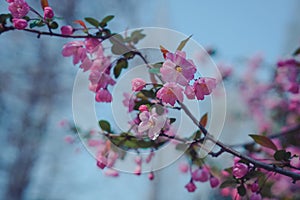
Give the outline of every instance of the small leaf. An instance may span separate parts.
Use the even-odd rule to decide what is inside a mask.
[[[54,21],[50,24],[50,28],[53,29],[57,29],[59,26],[57,22]]]
[[[276,145],[272,142],[272,140],[265,136],[259,135],[249,135],[256,143],[261,145],[262,146],[272,149],[276,151],[277,149]]]
[[[87,26],[85,24],[82,20],[76,20],[73,22],[80,25],[86,30],[87,30]]]
[[[167,49],[160,45],[160,50],[162,53],[164,58],[166,58],[166,55],[169,51]]]
[[[131,41],[135,44],[137,44],[139,40],[143,39],[146,35],[142,33],[143,29],[141,29],[139,30],[133,31],[131,34]]]
[[[104,28],[104,27],[108,25],[106,24],[114,18],[114,16],[112,15],[107,15],[109,16],[104,17],[100,23],[99,24],[100,27]]]
[[[187,43],[192,36],[191,34],[189,37],[184,40],[180,42],[179,47],[178,45],[177,50],[181,51]]]
[[[238,190],[238,194],[241,196],[245,196],[246,194],[246,189],[244,185],[240,185],[237,189]]]
[[[140,92],[145,96],[149,98],[155,98],[156,95],[155,94],[152,90],[141,90]]]
[[[300,54],[300,47],[299,47],[294,51],[293,56],[296,56]]]
[[[41,5],[43,9],[44,9],[44,8],[49,6],[48,0],[41,0]]]
[[[220,186],[221,190],[222,188],[231,187],[236,187],[237,183],[235,179],[227,179],[229,180],[225,180]]]
[[[176,118],[169,118],[170,122],[170,124],[174,123],[176,120]]]
[[[85,21],[86,21],[90,24],[97,28],[98,26],[99,28],[99,21],[95,19],[90,17],[86,17],[85,19],[84,17]]]
[[[105,120],[100,120],[99,123],[100,128],[104,131],[111,132],[111,128],[109,122],[108,122]]]
[[[201,118],[200,122],[198,123],[202,126],[205,127],[207,125],[208,117],[208,113],[205,113]]]

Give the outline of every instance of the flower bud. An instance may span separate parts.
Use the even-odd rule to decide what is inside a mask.
[[[51,7],[48,6],[44,8],[44,18],[47,19],[52,19],[54,17],[54,13]]]
[[[61,29],[61,34],[66,35],[72,35],[74,31],[73,27],[69,25],[65,25],[67,26],[62,26]]]
[[[246,164],[242,163],[236,163],[233,168],[233,175],[237,178],[239,179],[240,178],[244,177],[248,172],[248,166]]]
[[[185,187],[188,191],[189,192],[194,192],[196,189],[197,188],[193,181],[190,181],[189,183],[185,185]]]
[[[145,87],[146,83],[143,79],[139,78],[134,78],[136,79],[133,79],[131,83],[132,83],[132,90],[136,92],[141,90]]]
[[[26,28],[28,24],[26,20],[24,19],[20,19],[14,18],[13,20],[13,24],[16,29],[21,30],[25,29]]]

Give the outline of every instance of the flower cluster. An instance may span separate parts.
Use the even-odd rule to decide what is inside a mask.
[[[90,71],[89,79],[90,81],[90,87],[89,85],[90,90],[96,93],[96,97],[95,98],[97,102],[112,102],[112,96],[108,89],[109,84],[114,86],[115,82],[110,75],[110,71],[111,67],[110,57],[104,55],[104,51],[101,42],[97,39],[92,38],[88,38],[83,41],[73,41],[68,43],[64,45],[62,52],[62,56],[68,57],[73,56],[73,65],[80,64],[79,68],[82,68],[84,72]]]

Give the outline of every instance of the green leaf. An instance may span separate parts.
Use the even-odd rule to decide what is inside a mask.
[[[106,24],[114,18],[114,16],[112,15],[107,15],[109,16],[104,17],[100,23],[99,24],[100,27],[104,28],[104,27],[108,25]]]
[[[245,177],[247,179],[257,178],[261,177],[265,175],[263,172],[257,171],[250,171],[250,173],[249,171]]]
[[[0,14],[0,24],[4,24],[4,26],[7,22],[7,20],[12,18],[12,15],[10,14]]]
[[[136,44],[140,41],[139,40],[143,39],[146,35],[142,33],[143,29],[138,30],[134,31],[131,33],[131,37],[130,37],[132,42],[135,44]]]
[[[229,179],[225,180],[225,181],[221,183],[220,188],[223,189],[221,188],[232,187],[236,187],[237,183],[238,182],[234,179]]]
[[[204,127],[207,125],[208,117],[208,113],[205,113],[201,118],[199,124]]]
[[[299,47],[294,51],[293,56],[296,56],[300,54],[300,47]]]
[[[237,189],[238,190],[238,194],[241,196],[245,196],[246,194],[246,189],[244,185],[240,185]]]
[[[109,123],[110,122],[108,122],[105,120],[101,120],[98,122],[100,127],[103,131],[111,132],[111,127]]]
[[[176,118],[169,118],[170,122],[170,124],[174,123],[176,120]]]
[[[46,24],[42,21],[44,20],[35,20],[29,24],[29,27],[32,28],[37,27],[41,27],[45,25]],[[51,27],[52,23],[51,22],[50,28],[53,29],[54,29],[57,24],[57,26],[58,28],[58,25],[55,21],[56,24],[52,25],[55,27],[53,28]]]
[[[113,71],[115,78],[118,78],[120,75],[123,68],[124,68],[124,69],[128,67],[128,61],[126,59],[122,58],[118,60],[116,66],[115,66]]]
[[[99,21],[95,19],[90,17],[85,17],[87,18],[84,18],[86,22],[87,22],[93,26],[97,28],[99,27],[100,22]]]
[[[286,150],[277,150],[274,155],[275,160],[280,161],[289,161],[291,157],[291,152],[287,152]]]
[[[145,96],[149,98],[155,98],[156,95],[155,94],[152,90],[141,90],[140,92]]]
[[[181,51],[187,43],[192,36],[191,34],[189,37],[184,40],[180,42],[179,47],[178,45],[177,50]]]
[[[256,135],[252,134],[253,135],[249,135],[256,143],[261,145],[262,146],[272,149],[276,151],[277,149],[276,145],[272,142],[272,140],[265,136],[260,135]]]
[[[148,70],[150,72],[148,73],[156,74],[160,73],[160,68],[152,68]]]

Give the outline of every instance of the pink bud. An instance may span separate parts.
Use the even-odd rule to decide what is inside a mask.
[[[256,192],[260,189],[259,188],[258,182],[257,184],[256,182],[252,184],[251,186],[251,190],[252,192]]]
[[[16,29],[21,30],[25,29],[26,28],[28,24],[26,20],[24,19],[20,19],[14,18],[13,20],[13,24]]]
[[[246,164],[242,163],[235,163],[234,167],[233,168],[233,175],[237,178],[239,179],[240,178],[244,177],[248,172],[248,166]]]
[[[189,183],[185,185],[185,187],[188,191],[189,192],[194,192],[196,189],[197,188],[193,181],[190,181]]]
[[[72,35],[74,30],[72,26],[68,25],[64,26],[62,26],[61,29],[61,33],[64,35]]]
[[[148,107],[146,105],[143,105],[139,106],[139,111],[141,112],[145,111],[149,111]]]
[[[137,165],[141,165],[142,163],[142,157],[138,156],[135,158],[135,162]]]
[[[105,171],[105,175],[107,176],[114,177],[118,177],[119,175],[118,171],[117,171],[113,169],[108,169]]]
[[[99,158],[98,156],[97,165],[100,169],[104,169],[106,167],[107,163],[107,158],[103,156],[100,156]]]
[[[145,161],[146,161],[146,163],[152,162],[151,161],[152,159],[155,154],[153,151],[151,152],[150,153],[147,157]]]
[[[210,184],[212,188],[214,188],[218,186],[219,184],[219,179],[215,177],[211,177],[210,180]]]
[[[143,79],[139,78],[136,78],[131,81],[132,85],[132,90],[136,92],[141,90],[145,87],[146,83]]]
[[[262,198],[260,194],[258,193],[253,193],[250,198],[250,200],[262,200]]]
[[[153,180],[154,178],[154,173],[152,172],[151,171],[148,175],[149,180]]]
[[[51,7],[45,7],[44,10],[44,18],[47,19],[52,19],[54,17],[54,13]]]
[[[205,182],[208,181],[209,177],[209,172],[208,174],[207,170],[203,169],[197,169],[193,172],[192,173],[192,179],[195,181]]]
[[[134,174],[138,176],[142,175],[141,174],[141,171],[142,169],[140,165],[138,165],[134,171]]]
[[[73,136],[69,135],[67,135],[64,139],[66,143],[71,144],[75,142],[73,141],[75,141]]]
[[[187,173],[189,168],[189,165],[186,163],[180,163],[179,166],[179,170],[183,173]]]

